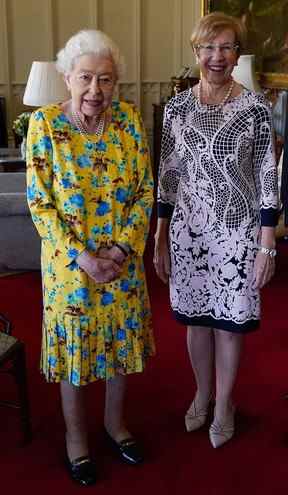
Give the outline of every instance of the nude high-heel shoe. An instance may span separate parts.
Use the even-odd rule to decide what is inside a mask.
[[[209,435],[210,441],[213,447],[217,448],[223,445],[227,442],[233,437],[235,429],[235,422],[234,418],[235,412],[235,408],[233,405],[232,411],[225,423],[220,423],[215,416],[213,422],[211,425],[209,431]]]
[[[187,432],[191,432],[200,429],[205,423],[206,422],[209,410],[209,404],[211,399],[210,398],[206,408],[198,409],[197,410],[196,405],[195,398],[192,403],[185,416],[185,424]]]

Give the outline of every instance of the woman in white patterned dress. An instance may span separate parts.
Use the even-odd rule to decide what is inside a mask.
[[[169,279],[171,305],[176,319],[188,327],[187,340],[189,354],[197,385],[196,395],[185,417],[187,431],[196,430],[206,422],[212,391],[212,380],[214,361],[216,369],[216,399],[213,422],[208,432],[213,447],[218,447],[234,436],[234,408],[231,396],[239,365],[243,335],[258,328],[260,318],[260,302],[259,291],[273,276],[275,265],[275,228],[278,210],[277,176],[270,108],[262,95],[253,93],[234,81],[231,74],[241,52],[245,36],[244,28],[236,19],[221,13],[212,13],[200,19],[192,35],[191,42],[201,70],[201,78],[198,85],[175,96],[166,106],[163,127],[158,199],[158,220],[155,244],[154,264],[159,277],[166,283]]]

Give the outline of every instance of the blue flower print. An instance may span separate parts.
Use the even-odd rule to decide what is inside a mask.
[[[106,151],[107,149],[107,145],[104,141],[100,140],[99,140],[95,147],[97,151]]]
[[[63,178],[61,182],[61,183],[64,188],[64,189],[68,189],[72,187],[72,185],[71,181],[67,178]]]
[[[81,194],[73,194],[69,199],[71,204],[76,206],[80,208],[83,207],[84,203],[84,196]]]
[[[49,366],[53,368],[55,368],[57,363],[57,358],[53,357],[54,356],[49,356],[48,361]]]
[[[105,363],[105,355],[103,354],[99,354],[96,359],[97,363]]]
[[[71,258],[75,258],[79,255],[79,251],[78,250],[74,248],[70,248],[67,253],[68,257]]]
[[[80,155],[78,159],[77,158],[77,163],[81,169],[82,168],[83,168],[91,166],[91,164],[90,159],[86,156],[88,155]]]
[[[92,234],[96,235],[100,233],[101,230],[99,226],[95,226],[91,228],[91,230]]]
[[[96,215],[103,216],[110,212],[110,207],[108,203],[104,201],[100,201],[99,204],[98,208],[96,210]]]
[[[94,372],[95,376],[97,376],[101,371],[103,372],[105,368],[106,363],[106,359],[104,354],[99,354],[96,358],[96,364]]]
[[[126,190],[123,188],[119,187],[116,191],[116,200],[120,202],[121,203],[125,203],[127,199],[127,190]]]
[[[60,164],[55,162],[54,164],[53,162],[53,171],[55,174],[60,173],[61,169],[61,168]]]
[[[73,370],[71,374],[71,382],[75,384],[79,384],[79,382],[80,376],[78,371],[74,370]]]
[[[69,344],[67,347],[68,353],[68,355],[73,356],[75,355],[76,347],[78,347],[73,344]]]
[[[97,248],[97,246],[94,240],[92,239],[88,239],[88,241],[86,243],[87,248],[92,251],[95,252],[96,252]]]
[[[86,315],[81,315],[80,318],[80,323],[85,325],[89,324],[89,317],[85,316]]]
[[[27,189],[27,196],[28,200],[32,201],[33,200],[36,198],[36,189],[34,185],[30,186],[28,186]]]
[[[40,139],[39,143],[41,147],[43,147],[45,151],[49,151],[52,150],[52,144],[51,140],[49,136],[44,136],[44,137]]]
[[[124,341],[126,338],[126,330],[121,328],[117,329],[117,335],[116,333],[117,340],[122,341]]]
[[[121,290],[124,292],[128,292],[130,287],[130,284],[128,280],[126,279],[125,279],[121,281],[120,286]]]
[[[94,188],[98,188],[99,186],[99,180],[97,176],[93,176],[91,180],[91,186]]]
[[[134,263],[130,263],[128,267],[128,272],[130,276],[134,274],[135,272],[135,265]]]
[[[67,268],[71,271],[78,270],[79,266],[75,260],[73,260],[68,266]]]
[[[55,327],[55,332],[57,336],[58,337],[64,339],[66,339],[66,330],[64,326],[58,323],[57,323]]]
[[[64,157],[65,161],[70,162],[72,162],[74,159],[72,154],[70,153],[66,153],[68,154],[63,153],[63,159]]]
[[[112,234],[112,224],[108,223],[104,225],[103,228],[103,233],[108,234]]]
[[[34,117],[36,121],[43,120],[44,120],[44,116],[42,111],[37,111],[36,113],[35,111]]]
[[[103,183],[104,184],[106,185],[111,183],[111,178],[107,175],[103,175],[102,179]]]
[[[90,142],[88,142],[85,144],[85,148],[88,152],[93,150],[94,148],[94,144]]]
[[[127,130],[127,132],[131,134],[133,136],[135,136],[136,131],[135,130],[135,125],[133,124],[129,124]]]
[[[124,357],[124,360],[127,356],[127,350],[125,349],[120,349],[117,354],[118,354],[118,358],[121,359],[123,359]]]
[[[131,318],[127,318],[125,322],[126,325],[128,329],[133,330],[137,329],[139,326],[139,324],[135,319]]]
[[[112,293],[110,292],[105,292],[102,294],[101,303],[104,307],[105,306],[112,304],[114,301],[114,297]]]
[[[89,294],[89,290],[86,288],[75,289],[75,294],[76,298],[77,298],[84,301],[88,299]]]
[[[58,130],[62,130],[64,126],[67,121],[64,124],[63,122],[60,117],[60,116],[58,117],[53,119],[52,123],[54,128]]]
[[[82,359],[87,360],[85,359],[89,359],[89,352],[87,350],[83,350],[82,349],[81,354]]]
[[[125,160],[120,160],[122,161],[118,163],[118,169],[120,173],[123,173],[125,170],[127,163],[127,161]]]
[[[68,119],[64,113],[62,113],[58,115],[58,120],[61,122],[66,122],[67,124],[68,120]]]

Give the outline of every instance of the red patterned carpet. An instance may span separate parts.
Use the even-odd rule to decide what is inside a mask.
[[[185,433],[183,419],[184,413],[192,398],[195,388],[185,348],[185,330],[173,321],[169,313],[167,289],[157,280],[150,265],[151,255],[147,255],[147,268],[153,311],[158,354],[149,364],[145,375],[130,378],[128,417],[131,428],[144,444],[147,460],[143,465],[135,468],[121,464],[110,451],[102,431],[102,416],[104,396],[104,386],[100,382],[88,388],[90,439],[93,452],[98,459],[100,478],[98,485],[88,489],[98,494],[121,493],[128,495],[140,495],[152,491],[169,495],[188,492],[198,495],[278,494],[286,492],[288,467],[288,401],[283,398],[288,389],[288,327],[287,323],[288,243],[279,245],[278,268],[276,279],[263,291],[263,323],[261,331],[247,337],[246,346],[235,394],[239,408],[237,433],[231,442],[219,450],[214,450],[209,443],[207,428],[191,434]],[[41,284],[38,272],[0,278],[0,311],[13,321],[14,335],[26,342],[29,385],[34,436],[33,442],[24,448],[18,447],[19,429],[17,411],[0,408],[0,457],[2,492],[19,493],[76,493],[80,488],[69,480],[62,465],[63,449],[63,422],[61,416],[57,386],[46,384],[38,373],[41,309]],[[1,397],[14,394],[12,382],[1,376]]]

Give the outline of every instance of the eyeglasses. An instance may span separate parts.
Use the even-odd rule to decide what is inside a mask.
[[[213,53],[218,49],[224,55],[229,55],[236,52],[239,48],[238,44],[231,43],[219,44],[208,43],[206,44],[200,44],[196,45],[196,49],[201,51],[202,53],[206,55],[210,55]]]
[[[84,86],[88,86],[92,83],[95,78],[98,86],[101,90],[106,91],[111,89],[114,87],[115,81],[111,76],[105,75],[97,76],[91,73],[82,73],[77,76],[78,83],[79,82],[84,88]]]

